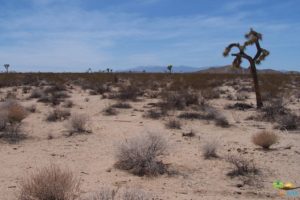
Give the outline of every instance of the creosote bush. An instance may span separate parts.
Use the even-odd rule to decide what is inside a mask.
[[[2,104],[0,108],[1,110],[1,112],[6,113],[8,121],[11,123],[19,123],[24,119],[27,117],[27,112],[25,108],[16,101],[14,100],[8,100]]]
[[[163,162],[158,160],[158,156],[163,155],[166,150],[166,140],[162,136],[152,133],[147,134],[143,134],[135,138],[127,140],[119,146],[118,145],[116,156],[117,161],[115,165],[118,169],[126,170],[135,175],[142,176],[146,175],[147,176],[156,176],[160,174],[167,172],[167,168]]]
[[[76,178],[73,173],[68,170],[64,170],[59,167],[55,165],[49,165],[51,166],[37,170],[35,173],[23,180],[21,184],[21,191],[19,196],[19,200],[74,200],[78,198],[79,194],[79,179]]]
[[[259,146],[265,149],[269,149],[270,147],[271,146],[275,144],[279,141],[279,137],[275,133],[267,131],[263,131],[256,134],[252,137],[252,141],[254,144]]]

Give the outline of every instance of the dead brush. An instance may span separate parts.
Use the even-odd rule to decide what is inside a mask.
[[[281,130],[296,130],[300,125],[300,117],[297,116],[293,114],[289,113],[286,114],[281,116],[280,116],[276,119],[277,125],[274,127]]]
[[[79,196],[79,189],[80,183],[79,179],[75,177],[71,171],[62,169],[56,165],[53,164],[48,167],[46,167],[39,169],[21,182],[21,189],[18,200],[76,200]]]
[[[219,157],[217,153],[217,149],[219,145],[217,141],[215,140],[213,140],[208,142],[203,146],[202,150],[204,159],[205,158],[206,159],[217,158]]]
[[[102,112],[105,114],[103,115],[111,116],[119,114],[118,113],[118,112],[115,108],[111,106],[108,106],[104,108]]]
[[[48,115],[46,120],[50,122],[62,121],[70,117],[71,115],[70,111],[68,110],[62,109],[56,108],[58,109],[54,109],[52,112],[51,111]]]
[[[18,142],[27,138],[26,134],[22,133],[20,128],[21,124],[19,123],[11,123],[7,125],[6,126],[2,134],[0,132],[0,139],[2,138],[3,140],[13,144]]]
[[[253,161],[245,159],[245,158],[238,156],[240,157],[234,156],[229,156],[227,159],[227,160],[231,165],[232,163],[233,168],[227,175],[231,177],[240,176],[247,176],[256,175],[260,173],[260,171],[256,166]]]
[[[133,107],[128,103],[124,102],[119,102],[112,105],[113,108],[125,109],[129,109]]]
[[[165,114],[162,110],[156,109],[151,109],[149,110],[143,115],[144,117],[154,119],[158,119],[164,116]]]
[[[85,133],[89,133],[90,131],[88,129],[88,124],[89,120],[87,116],[83,114],[73,114],[70,120],[69,129],[69,136],[71,136],[76,133],[81,134]]]
[[[126,170],[135,175],[142,176],[146,175],[147,176],[156,176],[167,172],[167,167],[163,162],[158,160],[158,156],[163,155],[166,150],[166,141],[163,137],[156,134],[143,134],[137,137],[127,140],[119,146],[118,146],[116,154],[116,159],[117,161],[115,165],[118,169]]]
[[[279,137],[275,133],[267,131],[263,131],[256,134],[252,137],[252,142],[256,145],[261,147],[265,149],[269,149],[270,147],[271,146],[275,144],[279,141]]]
[[[169,119],[166,124],[166,127],[172,129],[181,129],[181,124],[179,120],[173,119]]]

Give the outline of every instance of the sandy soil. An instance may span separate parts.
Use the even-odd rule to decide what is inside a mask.
[[[29,138],[16,144],[9,144],[0,140],[0,200],[7,200],[16,199],[22,178],[39,168],[54,163],[72,170],[81,180],[81,192],[83,196],[95,191],[102,187],[140,188],[152,194],[158,199],[178,199],[187,200],[206,199],[210,200],[223,199],[282,199],[271,185],[276,180],[289,181],[300,187],[300,136],[299,131],[289,132],[275,130],[270,123],[244,120],[255,112],[255,108],[249,111],[223,110],[224,105],[232,101],[221,99],[210,101],[211,105],[222,111],[232,125],[228,128],[215,127],[214,123],[201,120],[182,120],[182,130],[172,130],[165,127],[165,120],[155,120],[142,117],[145,111],[150,108],[149,103],[158,100],[145,98],[137,102],[130,102],[133,108],[127,110],[119,109],[119,114],[115,116],[105,116],[101,111],[108,105],[113,104],[115,100],[103,99],[98,95],[92,96],[79,88],[75,87],[70,94],[70,98],[75,104],[70,113],[83,113],[89,116],[92,134],[78,135],[66,138],[68,120],[57,122],[48,122],[44,119],[53,108],[42,103],[37,103],[35,99],[28,100],[26,95],[22,94],[21,89],[18,89],[20,103],[25,106],[29,106],[33,104],[37,106],[37,112],[31,114],[23,121],[22,129],[28,134]],[[114,168],[116,146],[126,138],[130,138],[145,132],[152,132],[162,134],[168,141],[168,153],[161,159],[178,173],[172,175],[164,175],[152,178],[139,177]],[[252,159],[261,170],[262,174],[255,181],[253,186],[245,185],[237,187],[243,181],[239,178],[231,178],[226,175],[233,167],[224,159],[229,155],[241,155],[246,158]],[[251,141],[252,135],[264,129],[272,130],[280,135],[280,142],[272,147],[271,151],[264,151],[255,146]],[[219,159],[205,160],[202,155],[202,146],[211,140],[217,140],[219,144]],[[183,138],[181,133],[195,130],[196,136],[192,138]],[[7,91],[12,88],[1,89],[3,97]],[[249,102],[254,102],[254,96],[250,95]],[[299,103],[293,107],[299,111]],[[53,136],[52,140],[48,139],[49,133]],[[89,102],[84,101],[88,96]]]

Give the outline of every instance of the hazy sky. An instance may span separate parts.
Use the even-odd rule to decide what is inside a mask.
[[[300,0],[175,0],[0,0],[0,65],[7,63],[11,64],[11,69],[19,71],[84,71],[90,67],[94,70],[104,69],[108,67],[115,69],[123,69],[127,67],[155,65],[184,65],[198,67],[223,65],[231,63],[231,58],[223,58],[222,53],[225,46],[232,42],[241,42],[245,33],[252,27],[264,34],[263,47],[270,50],[271,54],[260,67],[288,70],[300,70]]]

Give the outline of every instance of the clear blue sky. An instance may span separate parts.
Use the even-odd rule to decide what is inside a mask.
[[[231,58],[222,58],[222,52],[227,43],[243,41],[243,35],[252,27],[265,35],[262,46],[270,50],[271,54],[259,68],[268,68],[288,70],[300,70],[300,0],[175,0],[0,0],[0,65],[7,63],[11,64],[11,69],[19,71],[84,71],[90,67],[94,70],[104,69],[108,67],[115,69],[123,69],[127,67],[155,65],[184,65],[198,67],[223,65],[231,63]]]

